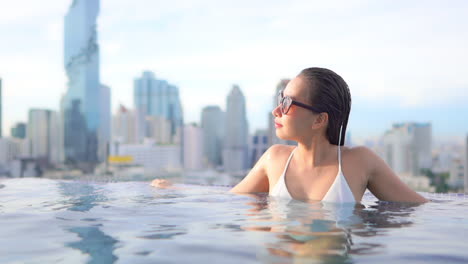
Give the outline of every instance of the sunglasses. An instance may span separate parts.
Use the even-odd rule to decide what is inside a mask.
[[[316,108],[302,103],[291,99],[292,98],[288,96],[284,96],[283,91],[285,90],[280,90],[278,94],[277,99],[278,104],[280,107],[282,114],[286,114],[288,113],[291,106],[291,105],[295,105],[309,110],[318,113],[324,112]]]

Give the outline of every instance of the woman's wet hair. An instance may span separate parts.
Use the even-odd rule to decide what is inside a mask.
[[[327,137],[331,144],[338,145],[339,143],[340,126],[343,125],[341,139],[341,145],[344,145],[345,140],[345,136],[351,105],[351,97],[349,88],[343,78],[331,70],[323,68],[314,67],[302,70],[298,76],[304,78],[309,85],[310,90],[309,97],[310,104],[324,112],[328,113],[329,121],[326,133]]]

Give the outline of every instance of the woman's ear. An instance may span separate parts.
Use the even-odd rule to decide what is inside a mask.
[[[313,127],[314,129],[325,127],[328,123],[328,113],[323,112],[323,113],[318,114],[318,115],[314,122]]]

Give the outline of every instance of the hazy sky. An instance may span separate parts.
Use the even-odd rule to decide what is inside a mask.
[[[317,66],[330,68],[342,76],[349,84],[353,99],[352,112],[349,127],[352,136],[359,138],[379,136],[395,122],[411,121],[432,122],[435,138],[463,138],[468,132],[468,1],[462,1],[271,1],[218,1],[102,0],[98,24],[102,83],[110,86],[112,91],[112,113],[122,103],[133,108],[133,79],[141,75],[143,70],[152,70],[158,78],[165,79],[179,87],[186,122],[199,122],[201,108],[212,103],[225,108],[225,99],[233,83],[239,84],[246,97],[248,117],[251,130],[267,127],[267,116],[272,107],[272,98],[276,85],[281,78],[292,78],[303,68]],[[35,0],[0,0],[0,76],[3,80],[3,132],[9,134],[10,126],[18,121],[26,121],[29,108],[46,108],[58,110],[60,98],[66,89],[66,78],[63,63],[63,29],[64,17],[72,1],[56,0],[39,1]]]

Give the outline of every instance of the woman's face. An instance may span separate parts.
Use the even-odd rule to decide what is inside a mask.
[[[287,114],[283,114],[279,106],[278,106],[271,112],[275,118],[276,135],[283,140],[298,140],[304,136],[311,134],[313,122],[318,115],[307,109],[292,104]],[[310,103],[308,99],[311,91],[306,82],[302,77],[298,76],[289,82],[282,95],[291,97],[291,99],[305,104],[310,105]]]

